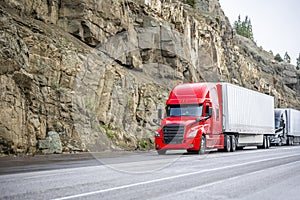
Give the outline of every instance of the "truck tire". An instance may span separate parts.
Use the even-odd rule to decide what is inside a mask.
[[[229,138],[232,138],[228,135],[225,135],[224,140],[224,151],[226,152],[230,152],[231,150],[231,139]]]
[[[165,155],[166,154],[166,150],[164,149],[160,149],[162,150],[157,150],[157,153],[160,155]]]
[[[201,155],[205,154],[206,152],[206,140],[205,136],[202,136],[200,143],[200,148],[198,153]]]
[[[231,152],[235,152],[236,150],[237,145],[236,142],[236,138],[233,134],[231,137],[230,135],[231,143]]]
[[[267,138],[264,134],[263,139],[263,145],[262,146],[258,146],[259,149],[267,149]]]
[[[293,138],[292,137],[288,137],[287,140],[287,145],[292,146],[293,144]]]
[[[268,135],[266,138],[267,145],[267,149],[269,149],[271,145],[270,142],[270,137]]]

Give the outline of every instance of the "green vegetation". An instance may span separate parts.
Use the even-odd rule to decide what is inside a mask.
[[[246,16],[244,21],[241,21],[240,14],[238,17],[238,20],[234,22],[233,28],[236,32],[239,35],[243,36],[252,40],[254,40],[252,29],[251,21],[249,17],[248,19],[248,16]]]
[[[287,52],[286,52],[284,56],[284,61],[288,63],[292,62],[291,61],[291,59]]]
[[[106,125],[100,126],[105,129],[106,134],[108,138],[112,139],[116,136],[115,135],[114,131],[109,127],[111,126],[104,124]]]
[[[197,0],[184,0],[183,3],[187,4],[194,8],[196,8],[196,4]]]
[[[277,53],[274,58],[276,61],[280,62],[284,61],[283,60],[279,53]]]
[[[141,140],[143,141],[139,141],[139,147],[143,149],[149,149],[149,142],[145,140]]]

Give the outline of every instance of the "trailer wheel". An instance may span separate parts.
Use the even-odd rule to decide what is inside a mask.
[[[269,149],[271,145],[270,141],[270,137],[268,136],[266,137],[267,143],[267,149]]]
[[[231,152],[235,152],[236,150],[236,145],[237,147],[236,142],[236,138],[233,134],[231,137],[230,135],[231,141]]]
[[[231,139],[229,138],[232,138],[228,135],[225,135],[224,140],[225,138],[224,144],[224,148],[225,152],[230,152],[231,150]]]
[[[262,146],[258,146],[258,148],[262,149],[266,149],[267,147],[267,138],[264,134],[263,141],[263,145]]]
[[[198,153],[201,155],[205,154],[206,152],[206,140],[205,136],[202,136],[200,143],[200,148]]]
[[[162,150],[157,150],[157,153],[160,155],[165,155],[166,154],[166,150],[164,149],[160,149]]]

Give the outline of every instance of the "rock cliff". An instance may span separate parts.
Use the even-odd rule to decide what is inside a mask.
[[[271,54],[256,46],[254,42],[235,34],[232,29],[217,0],[199,0],[195,9],[179,1],[171,0],[162,1],[158,0],[86,0],[3,0],[0,4],[0,93],[0,153],[24,153],[31,154],[47,150],[40,148],[56,134],[60,136],[59,151],[99,151],[112,148],[130,149],[151,148],[154,130],[158,127],[151,121],[156,117],[157,107],[163,107],[169,91],[174,85],[184,82],[211,81],[226,81],[275,96],[276,107],[292,107],[300,110],[300,73],[293,65],[276,62]]]

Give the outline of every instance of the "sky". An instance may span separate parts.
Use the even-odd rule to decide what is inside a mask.
[[[254,39],[258,46],[262,46],[264,50],[269,51],[271,50],[275,56],[278,52],[283,59],[286,51],[291,58],[291,63],[296,65],[296,58],[298,58],[300,51],[300,0],[219,0],[222,8],[225,14],[229,19],[231,26],[240,14],[242,22],[244,20],[246,15],[251,19]]]

